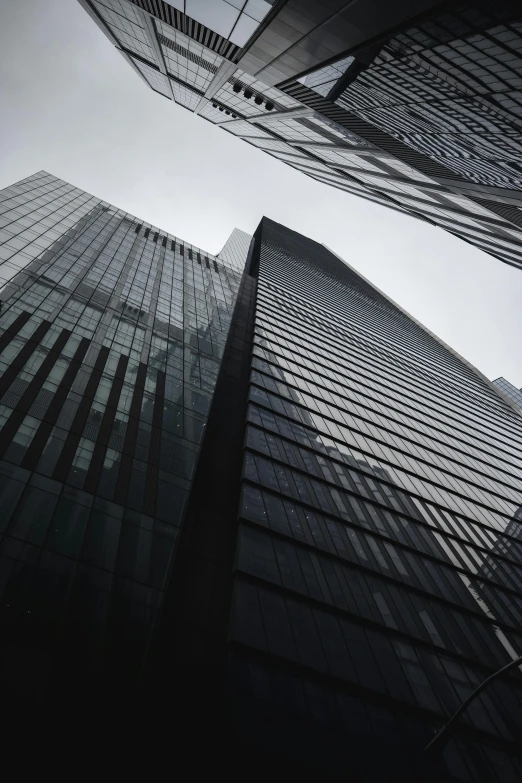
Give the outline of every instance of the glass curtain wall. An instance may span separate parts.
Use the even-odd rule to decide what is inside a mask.
[[[353,774],[356,780],[420,780],[424,769],[420,751],[435,731],[483,679],[522,653],[522,578],[520,449],[522,420],[481,375],[388,300],[326,248],[264,218],[257,242],[259,273],[246,434],[232,624],[232,670],[240,697],[240,736],[335,774]],[[517,673],[492,684],[468,709],[444,753],[443,767],[431,780],[516,782],[521,772],[516,746],[521,730],[522,681]]]
[[[3,258],[0,321],[0,447],[1,568],[4,666],[3,681],[14,693],[45,691],[46,683],[73,670],[75,687],[82,681],[86,687],[104,672],[112,682],[132,681],[140,670],[163,595],[210,408],[240,278],[239,250],[236,254],[236,268],[42,171],[0,192],[0,253]]]

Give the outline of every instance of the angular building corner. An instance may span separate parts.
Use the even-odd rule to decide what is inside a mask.
[[[2,280],[0,322],[0,673],[4,711],[24,741],[36,714],[38,732],[65,751],[64,726],[86,743],[96,728],[114,753],[121,735],[120,770],[142,751],[150,771],[155,760],[198,775],[225,774],[231,779],[399,780],[403,783],[519,781],[522,683],[519,671],[496,679],[468,709],[437,758],[425,759],[422,748],[475,687],[522,652],[521,418],[486,379],[325,247],[264,217],[252,240],[237,230],[216,257],[42,171],[0,192]]]
[[[522,267],[522,184],[520,162],[522,155],[522,9],[515,0],[480,0],[449,3],[438,0],[399,0],[312,2],[305,0],[171,0],[80,0],[81,4],[151,89],[318,181],[436,225],[502,261],[518,268]]]

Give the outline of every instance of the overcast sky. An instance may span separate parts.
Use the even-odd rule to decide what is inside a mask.
[[[522,273],[437,228],[318,183],[149,90],[75,0],[0,0],[0,189],[42,168],[105,200],[214,254],[218,252],[235,225],[252,234],[263,214],[328,246],[492,379],[501,375],[520,387],[522,382]]]

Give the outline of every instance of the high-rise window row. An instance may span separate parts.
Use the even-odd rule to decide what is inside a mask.
[[[318,181],[435,224],[509,264],[522,266],[521,132],[522,128],[522,15],[519,4],[508,0],[480,0],[454,3],[450,9],[435,0],[379,2],[365,8],[363,2],[309,3],[305,0],[230,2],[123,0],[79,0],[150,88]]]

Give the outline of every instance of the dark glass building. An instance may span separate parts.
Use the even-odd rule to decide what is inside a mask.
[[[522,267],[521,133],[522,129],[522,14],[520,2],[509,0],[482,0],[448,3],[435,0],[357,1],[271,0],[79,0],[83,6],[149,87],[158,93],[317,180],[435,224],[509,264]]]
[[[0,251],[2,275],[0,325],[0,497],[2,544],[2,687],[21,697],[45,692],[48,684],[72,679],[87,691],[100,676],[116,684],[137,678],[163,599],[167,575],[192,482],[241,275],[237,251],[234,267],[42,171],[0,192]]]
[[[260,735],[268,747],[313,764],[320,757],[326,769],[359,780],[415,780],[431,774],[434,780],[515,781],[522,771],[515,747],[521,738],[520,675],[492,685],[470,708],[445,752],[445,767],[426,769],[418,751],[431,733],[488,674],[522,653],[522,635],[514,612],[522,610],[519,441],[522,436],[521,418],[500,399],[491,383],[326,248],[264,218],[255,236],[253,267],[258,277],[231,626],[231,666],[241,710],[240,731],[254,747]]]
[[[0,314],[1,408],[1,667],[3,690],[28,714],[37,702],[46,710],[64,698],[63,712],[75,727],[81,714],[89,731],[109,714],[109,742],[125,726],[125,760],[139,748],[191,766],[191,775],[225,773],[233,779],[304,778],[363,781],[516,783],[521,776],[522,680],[518,670],[496,680],[474,701],[434,758],[423,755],[424,744],[480,682],[522,653],[521,419],[493,384],[327,248],[264,218],[250,243],[237,230],[216,258],[42,171],[0,193],[1,251],[7,267]]]

